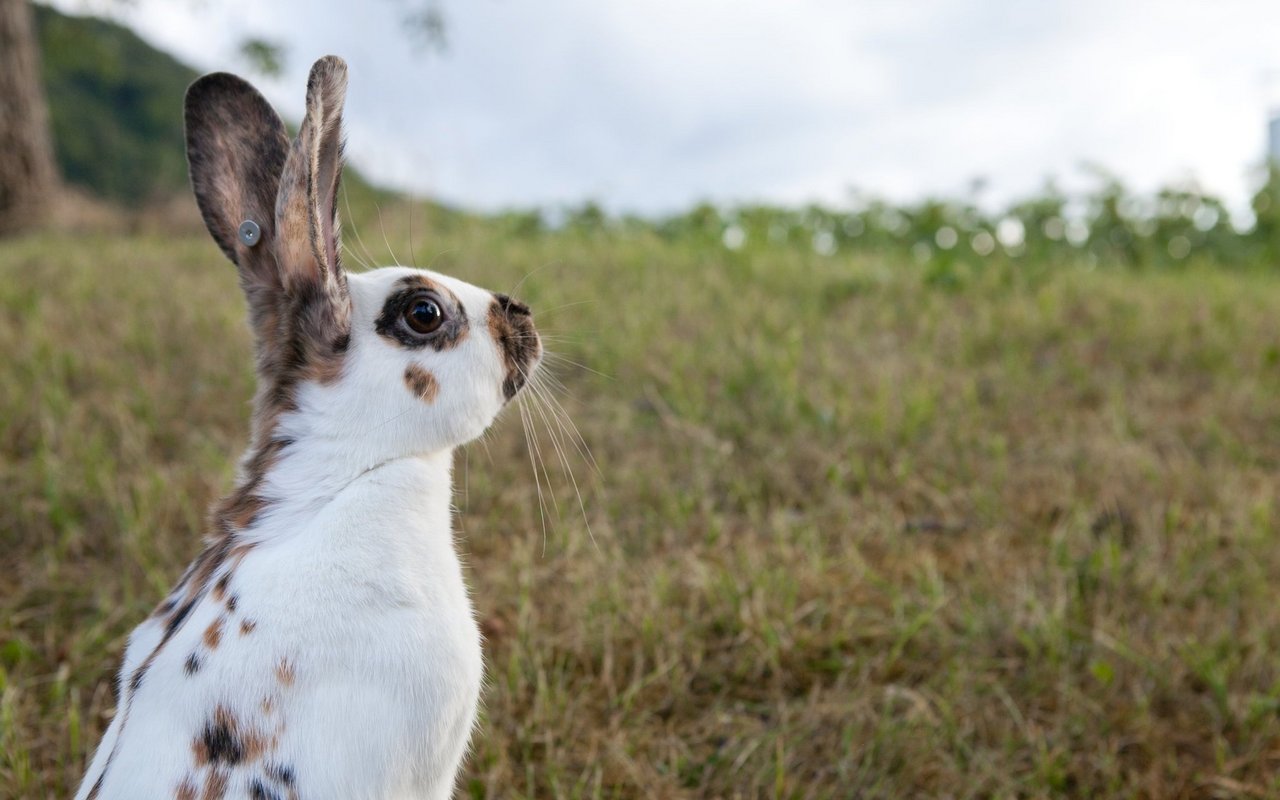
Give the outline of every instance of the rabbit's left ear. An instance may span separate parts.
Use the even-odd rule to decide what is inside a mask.
[[[345,276],[340,263],[341,245],[340,226],[337,213],[337,199],[343,160],[342,114],[347,84],[346,62],[335,56],[326,56],[313,64],[308,81],[305,118],[288,154],[279,186],[275,209],[277,236],[276,251],[285,294],[303,294],[311,298],[317,290],[334,315],[329,321],[342,331],[349,327],[350,302]]]

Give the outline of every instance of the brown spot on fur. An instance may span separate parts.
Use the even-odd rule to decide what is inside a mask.
[[[201,795],[201,800],[223,800],[226,796],[227,788],[229,781],[229,774],[228,770],[214,768],[207,777],[203,793]]]
[[[175,789],[175,800],[196,800],[197,796],[197,789],[189,775],[181,781]]]
[[[239,630],[242,637],[254,631],[256,627],[256,622],[250,619],[245,619],[240,622]]]
[[[230,574],[226,573],[215,584],[212,593],[214,599],[221,602],[225,599],[226,592],[230,578]]]
[[[261,704],[261,708],[265,714],[269,714],[273,713],[275,706],[275,702],[274,698],[270,696],[263,697]]]
[[[216,650],[221,641],[223,626],[226,618],[220,617],[213,620],[205,630],[202,638],[205,645],[211,650]]]
[[[433,373],[415,364],[411,364],[405,369],[404,379],[411,392],[420,400],[427,403],[433,403],[439,392],[440,386]]]
[[[277,679],[283,686],[293,686],[296,676],[295,668],[291,661],[286,657],[281,659],[275,670]]]
[[[504,399],[511,400],[527,380],[529,369],[541,352],[541,344],[532,321],[532,314],[527,306],[505,295],[495,294],[487,316],[487,322],[490,333],[497,345],[504,363],[505,375],[502,387]]]

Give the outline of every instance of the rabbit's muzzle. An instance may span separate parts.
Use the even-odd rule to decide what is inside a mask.
[[[504,294],[494,293],[494,301],[489,312],[488,326],[503,359],[505,371],[502,389],[505,400],[510,401],[525,384],[536,368],[542,353],[542,346],[532,319],[532,313],[528,306]]]

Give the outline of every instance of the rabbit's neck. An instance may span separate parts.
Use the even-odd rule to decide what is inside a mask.
[[[450,536],[452,487],[451,478],[452,450],[380,460],[346,442],[318,437],[299,436],[278,447],[271,458],[263,458],[257,450],[248,455],[240,482],[230,499],[252,497],[243,503],[254,510],[251,523],[243,528],[242,536],[259,541],[304,533],[335,504],[351,501],[350,494],[374,491],[388,503],[403,497],[402,509],[427,525],[431,533]],[[254,472],[258,465],[264,465],[260,472]],[[414,526],[420,532],[424,525]]]

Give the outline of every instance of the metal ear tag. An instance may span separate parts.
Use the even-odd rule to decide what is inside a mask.
[[[260,226],[255,222],[251,220],[246,220],[238,227],[238,237],[243,244],[249,247],[254,247],[259,243],[261,236]]]

